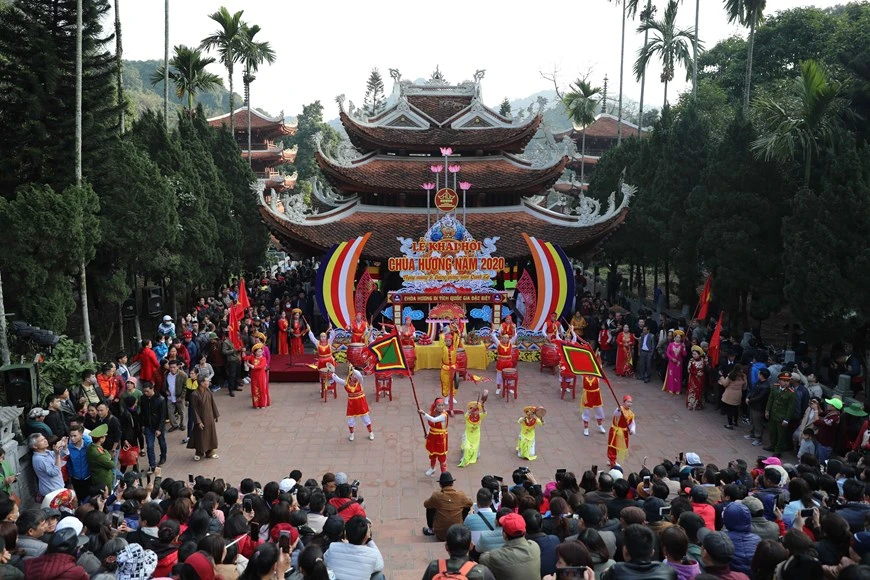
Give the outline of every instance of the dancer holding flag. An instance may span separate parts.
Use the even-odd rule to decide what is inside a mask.
[[[348,395],[347,408],[346,412],[347,418],[347,423],[349,431],[348,440],[354,442],[354,432],[356,424],[356,418],[360,416],[368,431],[368,436],[369,440],[374,440],[374,436],[365,393],[363,387],[363,374],[352,365],[348,365],[349,371],[347,380],[342,379],[334,372],[331,373],[332,381],[341,386],[343,386]],[[326,367],[331,370],[332,365]]]
[[[429,455],[430,468],[425,472],[426,476],[432,476],[436,470],[435,465],[437,460],[440,464],[441,473],[446,472],[446,457],[448,450],[448,414],[446,410],[447,406],[444,399],[439,397],[434,400],[428,414],[422,409],[418,409],[418,413],[428,422],[429,426],[425,447]]]

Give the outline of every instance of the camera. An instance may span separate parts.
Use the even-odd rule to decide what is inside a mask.
[[[355,499],[358,498],[358,495],[360,483],[359,480],[354,480],[351,484],[351,497]]]

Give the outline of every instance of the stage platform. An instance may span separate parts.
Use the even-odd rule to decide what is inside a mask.
[[[287,382],[303,382],[316,383],[319,379],[319,374],[316,369],[312,369],[309,365],[317,363],[317,356],[314,354],[292,355],[279,355],[273,354],[271,358],[270,375],[270,383]]]

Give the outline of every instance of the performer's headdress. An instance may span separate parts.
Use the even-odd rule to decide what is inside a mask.
[[[255,352],[264,348],[264,345],[260,343],[259,343],[252,345],[252,352]]]
[[[293,308],[291,311],[292,314],[297,314],[302,315],[303,311],[300,308],[296,307],[298,308]]]
[[[623,403],[631,401],[633,401],[631,395],[625,395],[623,398]]]
[[[479,410],[481,405],[479,401],[470,401],[467,405],[468,410],[477,409]]]
[[[701,356],[705,356],[705,352],[703,348],[697,345],[693,345],[691,348],[692,353],[693,352],[698,352]]]
[[[683,337],[685,336],[685,332],[681,330],[678,329],[673,331],[674,337],[678,336]]]
[[[445,399],[441,397],[437,397],[433,402],[430,408],[430,410],[429,414],[433,417],[435,412],[436,408],[436,407],[439,403],[443,404]]]
[[[535,412],[537,408],[536,406],[525,406],[523,410],[524,413],[535,413]]]

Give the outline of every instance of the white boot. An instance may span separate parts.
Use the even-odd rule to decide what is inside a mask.
[[[599,432],[604,433],[606,433],[604,426],[599,424],[598,427]]]
[[[425,473],[426,476],[430,477],[435,473],[435,469],[434,467],[430,467]]]
[[[369,440],[374,440],[374,434],[373,432],[369,432],[368,437]]]
[[[350,441],[354,441],[355,436],[353,432],[351,432],[350,434],[349,432],[348,439]]]
[[[584,428],[583,433],[583,435],[588,437],[589,435],[589,430],[588,428]]]

